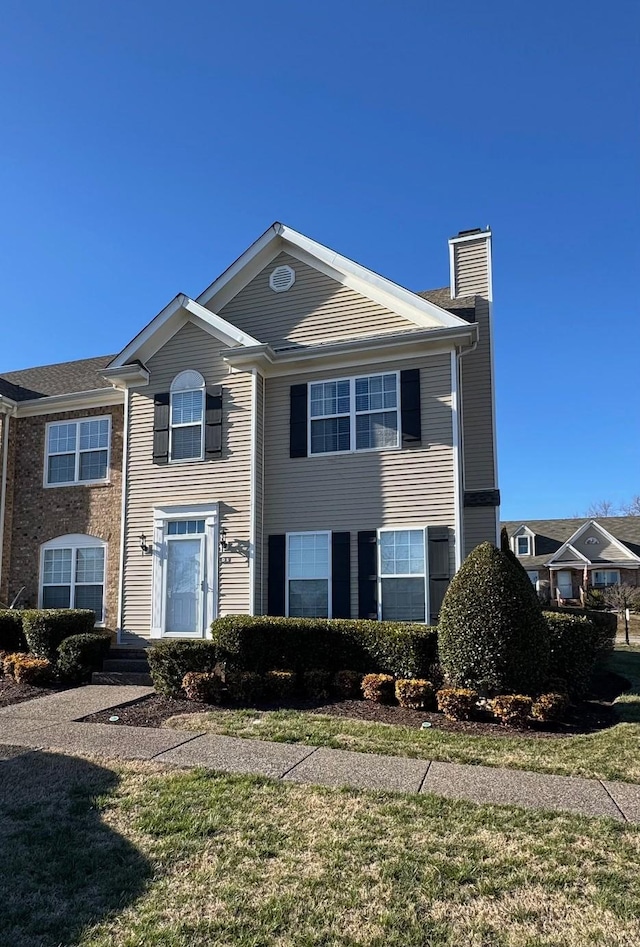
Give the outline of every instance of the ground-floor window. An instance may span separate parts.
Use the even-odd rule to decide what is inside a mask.
[[[527,575],[532,584],[537,588],[539,580],[539,574],[538,570],[527,570]]]
[[[287,615],[291,617],[320,618],[331,617],[330,600],[330,532],[287,533]]]
[[[382,620],[426,622],[427,581],[425,544],[425,530],[421,529],[379,530],[378,536],[379,560],[379,616]]]
[[[40,598],[42,608],[73,608],[94,610],[97,625],[104,622],[104,595],[106,544],[94,537],[82,535],[61,536],[43,545],[42,549]]]
[[[607,587],[620,584],[620,574],[619,570],[594,570],[592,573],[592,585],[597,588]]]

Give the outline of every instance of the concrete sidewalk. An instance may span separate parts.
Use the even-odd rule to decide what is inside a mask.
[[[416,793],[431,793],[481,804],[503,804],[578,813],[589,816],[607,816],[621,821],[640,822],[640,785],[534,773],[517,770],[374,755],[302,745],[241,739],[176,730],[78,722],[81,717],[128,703],[153,692],[151,687],[89,685],[82,688],[40,698],[0,709],[0,780],[3,761],[23,752],[45,750],[128,760],[150,760],[177,767],[203,767],[230,773],[258,774],[297,783]]]

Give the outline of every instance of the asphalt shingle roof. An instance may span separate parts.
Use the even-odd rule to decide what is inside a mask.
[[[111,383],[101,376],[100,372],[115,356],[108,355],[36,367],[0,374],[0,394],[16,401],[24,401],[43,397],[112,387]]]
[[[449,311],[468,322],[472,323],[476,321],[475,308],[475,296],[461,297],[451,298],[451,293],[449,286],[441,288],[421,291],[415,294],[433,303],[441,308]]]
[[[634,553],[640,556],[640,516],[627,516],[623,517],[589,517],[562,519],[510,521],[502,522],[500,527],[505,526],[510,536],[522,525],[527,526],[536,536],[536,549],[539,554],[534,557],[526,557],[527,566],[543,565],[581,526],[593,519]]]

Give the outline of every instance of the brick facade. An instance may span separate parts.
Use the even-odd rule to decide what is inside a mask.
[[[57,537],[70,534],[89,534],[107,542],[105,586],[105,624],[108,629],[115,630],[117,622],[123,439],[123,408],[120,404],[106,407],[59,413],[51,415],[11,419],[10,438],[10,463],[14,464],[7,481],[14,486],[11,494],[7,496],[7,519],[5,529],[4,590],[0,597],[11,600],[24,585],[25,589],[20,605],[36,607],[38,603],[40,550],[42,544]],[[109,482],[104,484],[51,487],[44,487],[45,439],[46,424],[51,421],[57,422],[110,414],[112,420]]]

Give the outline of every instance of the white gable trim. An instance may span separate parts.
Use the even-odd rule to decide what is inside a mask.
[[[457,327],[467,325],[466,321],[313,240],[282,224],[276,223],[264,234],[197,298],[197,302],[203,306],[213,302],[215,308],[220,309],[256,276],[258,272],[280,253],[284,251],[342,284],[388,309],[420,327]]]
[[[560,567],[565,566],[573,562],[578,562],[591,565],[591,561],[576,549],[568,541],[558,550],[553,555],[545,564],[548,566],[557,565]],[[574,560],[568,560],[564,561],[559,559],[559,556],[564,554],[564,552],[569,552],[574,556]]]
[[[618,540],[599,523],[595,520],[589,520],[584,523],[556,552],[547,564],[551,564],[561,554],[569,547],[576,552],[576,555],[586,562],[592,562],[576,550],[573,545],[580,536],[590,528],[593,527],[599,531],[601,535],[623,552],[630,561],[640,563],[640,557],[633,553],[631,550]]]

